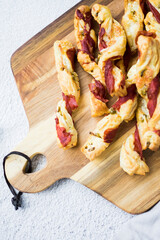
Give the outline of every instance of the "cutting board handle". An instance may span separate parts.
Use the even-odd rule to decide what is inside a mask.
[[[48,150],[52,144],[56,144],[56,137],[55,129],[53,123],[53,116],[39,123],[31,128],[28,134],[24,140],[13,150],[18,151],[25,154],[32,159],[35,155],[40,154],[44,155],[46,158],[46,166],[39,171],[32,173],[25,173],[25,169],[27,164],[27,160],[23,157],[18,155],[10,155],[7,159],[5,165],[5,170],[8,180],[14,187],[20,191],[24,192],[28,192],[32,193],[41,191],[45,189],[51,185],[56,181],[66,176],[67,166],[57,165],[54,161],[47,161],[47,158],[49,158],[49,154]]]

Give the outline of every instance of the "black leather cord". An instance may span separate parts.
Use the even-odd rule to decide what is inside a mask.
[[[24,193],[20,191],[17,193],[14,188],[9,182],[6,175],[5,170],[5,163],[8,157],[13,154],[15,155],[19,155],[27,159],[28,165],[28,169],[24,172],[29,173],[31,173],[32,169],[31,164],[31,159],[25,154],[17,151],[13,151],[11,152],[7,155],[4,157],[3,161],[3,165],[4,177],[7,184],[12,194],[14,195],[12,199],[11,200],[11,201],[14,206],[16,211],[20,206],[21,208],[21,195]]]

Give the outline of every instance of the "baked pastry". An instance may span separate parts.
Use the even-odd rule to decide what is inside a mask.
[[[135,85],[131,85],[127,90],[127,95],[124,97],[120,97],[110,110],[110,113],[97,123],[96,129],[92,132],[90,132],[90,135],[86,142],[81,149],[81,150],[85,155],[88,159],[93,160],[103,152],[109,145],[113,140],[115,136],[119,126],[122,122],[124,119],[124,121],[128,121],[134,117],[134,113],[136,109],[137,105],[137,94]]]
[[[141,175],[145,175],[146,172],[149,172],[149,169],[143,157],[138,151],[136,144],[137,146],[137,137],[135,137],[135,134],[131,134],[125,141],[122,145],[121,151],[120,154],[120,165],[122,169],[130,175],[137,174]]]
[[[149,169],[145,162],[143,156],[142,151],[148,148],[153,151],[157,151],[160,146],[160,89],[160,85],[159,76],[156,76],[149,85],[146,96],[144,98],[140,97],[139,99],[138,108],[136,114],[137,122],[135,134],[131,134],[123,144],[120,155],[120,165],[123,169],[125,171],[130,175],[136,174],[145,175],[145,172],[149,172]]]
[[[126,91],[125,80],[125,75],[122,70],[117,64],[116,66],[117,59],[122,59],[123,56],[126,49],[126,38],[125,33],[121,25],[114,19],[113,19],[110,11],[108,7],[98,4],[94,4],[92,8],[92,14],[95,20],[99,23],[100,27],[98,39],[98,47],[100,52],[98,58],[98,65],[102,70],[104,74],[105,81],[108,92],[112,97],[113,95],[120,96],[124,96],[128,93]],[[121,64],[122,66],[122,61]]]
[[[70,42],[66,40],[64,41],[60,40],[62,41],[56,41],[54,44],[54,51],[56,68],[58,73],[58,78],[59,82],[62,92],[66,95],[70,95],[74,96],[77,103],[78,103],[80,96],[80,88],[78,76],[76,72],[74,70],[74,59],[76,51],[71,42]]]
[[[128,72],[127,77],[128,77],[127,82],[134,83],[136,83],[136,86],[139,94],[143,97],[147,97],[147,92],[149,85],[154,78],[156,77],[159,72],[160,68],[160,50],[159,43],[156,38],[155,40],[156,35],[155,33],[151,33],[145,31],[139,32],[137,38],[137,43],[139,54],[137,62],[132,66]]]
[[[58,146],[64,149],[72,148],[72,147],[76,146],[77,142],[77,132],[74,126],[73,122],[72,117],[68,112],[66,108],[66,102],[63,100],[62,100],[58,102],[57,107],[56,117],[55,118],[56,126],[57,140]]]
[[[90,136],[88,138],[86,142],[81,149],[81,150],[85,155],[88,159],[93,160],[103,152],[110,144],[113,140],[113,139],[116,134],[118,128],[122,121],[121,117],[117,114],[108,114],[108,115],[98,122],[97,125],[96,129],[92,132],[90,132]]]
[[[147,102],[146,100],[141,98],[139,101],[139,103],[136,115],[137,121],[137,125],[139,132],[140,139],[143,151],[144,150],[146,150],[148,148],[153,151],[159,150],[158,149],[160,145],[160,136],[159,132],[160,128],[159,124],[157,124],[156,128],[154,124],[153,125],[152,117],[150,117],[149,111],[147,106]],[[159,114],[157,114],[157,116],[159,119],[160,120]],[[157,110],[159,108],[158,104],[157,106]],[[157,123],[159,122],[158,120]]]
[[[123,121],[127,122],[131,121],[134,117],[135,115],[135,111],[137,107],[137,101],[138,95],[137,97],[137,92],[135,84],[133,84],[127,88],[127,95],[123,97],[119,97],[115,104],[113,104],[110,110],[111,113],[116,113],[121,116],[122,120]]]
[[[122,18],[122,24],[125,30],[128,42],[131,52],[134,52],[137,48],[136,42],[135,41],[138,31],[142,31],[143,29],[143,25],[144,15],[141,6],[142,1],[140,0],[124,0],[124,4],[125,12]]]
[[[156,33],[156,38],[159,42],[160,44],[160,23],[158,23],[152,12],[148,12],[144,20],[145,27],[147,31],[151,32]]]
[[[97,87],[101,85],[101,90],[103,87],[103,92],[105,92],[105,84],[104,77],[102,71],[97,64],[94,57],[94,51],[97,44],[97,39],[95,33],[96,32],[92,29],[91,22],[92,19],[91,10],[88,6],[82,5],[75,12],[74,22],[75,36],[77,44],[78,49],[77,58],[80,64],[86,72],[87,72],[92,75],[94,79],[92,81],[92,88],[95,91],[90,93],[91,107],[91,114],[93,117],[98,116],[104,115],[104,114],[108,113],[108,108],[106,104],[107,100],[107,97],[104,102],[98,94],[99,92],[100,94],[99,87]],[[98,80],[99,84],[96,84]],[[91,86],[90,89],[91,91]]]
[[[92,81],[93,82],[89,84],[90,94],[90,100],[91,112],[91,116],[94,117],[101,116],[108,113],[109,110],[106,104],[108,101],[105,87],[104,86],[101,82],[93,79]]]
[[[78,76],[76,72],[74,70],[74,59],[76,51],[72,44],[68,41],[56,41],[54,44],[54,51],[55,57],[56,67],[58,74],[58,78],[62,93],[63,100],[59,101],[57,107],[56,118],[55,116],[56,128],[58,146],[63,148],[64,149],[72,148],[72,147],[76,146],[77,142],[77,132],[75,128],[74,127],[72,116],[72,111],[74,111],[78,106],[78,102],[80,95],[80,88]]]

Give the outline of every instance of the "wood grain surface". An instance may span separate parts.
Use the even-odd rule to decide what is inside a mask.
[[[120,168],[119,161],[119,155],[122,143],[130,133],[134,131],[134,120],[128,124],[122,123],[115,140],[104,153],[93,162],[89,162],[79,150],[86,140],[88,133],[94,129],[97,122],[101,118],[91,118],[89,103],[88,85],[91,80],[91,76],[84,72],[78,63],[76,63],[76,70],[80,78],[81,90],[81,97],[78,110],[74,113],[73,117],[79,134],[79,138],[77,147],[65,151],[58,148],[56,141],[54,114],[58,102],[61,98],[61,91],[58,82],[54,59],[53,44],[55,40],[69,39],[76,47],[73,29],[73,19],[75,10],[79,5],[86,4],[90,6],[95,2],[92,0],[84,0],[63,15],[44,29],[21,47],[12,55],[11,62],[12,69],[28,119],[30,128],[28,135],[14,150],[20,151],[26,154],[32,158],[38,153],[45,155],[47,160],[45,168],[37,172],[29,174],[24,174],[24,169],[26,165],[26,159],[14,155],[8,158],[5,168],[8,179],[14,187],[22,191],[34,193],[45,189],[61,178],[70,178],[82,184],[98,193],[119,207],[130,213],[136,214],[144,212],[153,206],[160,198],[160,151],[154,152],[146,151],[145,156],[151,172],[145,176],[129,176]],[[120,21],[123,13],[123,0],[105,1],[98,0],[96,3],[108,5],[111,10],[113,17]]]

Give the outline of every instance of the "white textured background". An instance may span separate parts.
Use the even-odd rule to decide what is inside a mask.
[[[23,194],[23,207],[16,212],[10,201],[11,195],[4,181],[2,167],[2,158],[14,148],[25,136],[28,130],[28,123],[25,114],[11,70],[10,65],[10,57],[15,50],[55,19],[78,2],[78,0],[20,0],[0,0],[0,159],[1,163],[0,172],[0,240],[13,240],[30,239],[39,240],[43,239],[64,240],[80,240],[84,239],[91,240],[110,240],[118,229],[133,216],[119,209],[109,202],[90,190],[71,180],[62,180],[56,183],[48,189],[43,192],[35,194]]]

